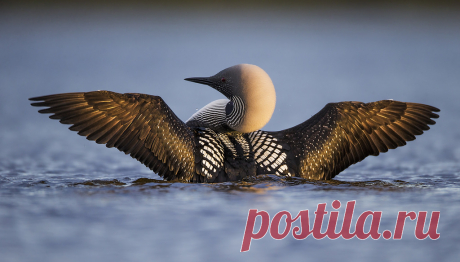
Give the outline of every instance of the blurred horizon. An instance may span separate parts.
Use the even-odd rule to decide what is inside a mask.
[[[133,7],[154,8],[160,7],[171,8],[185,7],[186,8],[194,7],[199,8],[226,8],[230,9],[277,8],[285,8],[289,9],[298,8],[308,8],[312,9],[321,8],[361,8],[365,7],[402,8],[454,8],[460,10],[460,1],[452,0],[441,0],[437,1],[423,0],[388,0],[390,1],[380,0],[369,1],[361,0],[350,0],[346,1],[334,0],[323,1],[307,0],[303,1],[299,0],[288,0],[284,1],[268,0],[237,0],[229,2],[222,0],[196,0],[192,1],[180,0],[156,0],[152,1],[142,0],[70,0],[66,1],[52,0],[43,0],[39,1],[27,0],[5,0],[0,2],[0,7],[61,7],[65,6],[76,7],[86,7],[91,8],[96,7],[124,7],[129,6]]]

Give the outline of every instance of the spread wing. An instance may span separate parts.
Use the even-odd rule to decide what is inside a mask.
[[[142,94],[129,93],[123,94],[107,91],[95,91],[83,93],[68,93],[30,98],[31,101],[39,101],[31,104],[34,106],[49,107],[38,111],[42,113],[52,113],[50,119],[59,119],[62,124],[73,124],[69,129],[99,144],[104,144],[108,147],[114,147],[138,160],[167,180],[180,179],[189,180],[194,173],[195,165],[195,140],[193,131],[182,122],[165,103],[161,97]]]
[[[302,177],[310,179],[330,179],[349,166],[362,160],[370,155],[376,156],[381,152],[386,152],[390,149],[406,145],[406,141],[414,140],[416,135],[420,135],[436,122],[431,119],[440,117],[432,112],[440,112],[437,108],[424,104],[400,102],[391,100],[384,100],[371,103],[351,102],[329,103],[322,110],[308,120],[292,128],[277,132],[271,132],[272,135],[289,145],[287,164],[290,170]]]

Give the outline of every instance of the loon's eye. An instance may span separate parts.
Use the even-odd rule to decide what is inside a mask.
[[[225,83],[226,81],[226,79],[225,78],[221,78],[221,82]]]

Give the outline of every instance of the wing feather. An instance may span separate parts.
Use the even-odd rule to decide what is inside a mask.
[[[405,145],[407,141],[413,141],[416,135],[420,135],[436,122],[431,119],[440,117],[435,113],[441,110],[428,105],[387,100],[383,100],[371,103],[351,102],[330,103],[310,119],[292,128],[277,132],[269,133],[290,146],[289,155],[296,160],[289,168],[295,171],[298,176],[313,179],[330,179],[349,166],[362,160],[370,155],[375,155]]]
[[[142,94],[129,93],[123,94],[107,91],[96,91],[83,93],[66,93],[30,98],[33,106],[48,107],[38,111],[42,113],[51,113],[50,119],[58,119],[61,123],[72,125],[69,129],[99,144],[104,144],[108,147],[114,147],[140,161],[155,172],[169,180],[176,179],[189,180],[194,175],[195,165],[195,139],[193,131],[180,120],[165,103],[161,97]]]

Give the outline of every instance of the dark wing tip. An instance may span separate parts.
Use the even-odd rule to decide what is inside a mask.
[[[48,95],[35,97],[29,98],[30,101],[52,101],[62,99],[70,99],[78,97],[80,97],[85,93],[78,92],[74,92],[76,93],[65,93]],[[35,106],[37,106],[36,104]]]
[[[439,118],[439,115],[432,112],[440,112],[440,109],[437,108],[429,105],[424,104],[412,103],[406,103],[407,107],[406,111],[404,115],[408,114],[412,114],[412,117],[416,116],[415,118],[420,121],[424,122],[427,125],[434,125],[436,122],[431,119],[435,119]]]
[[[440,112],[441,110],[439,108],[425,104],[409,102],[406,102],[409,108],[410,107],[419,109],[424,110],[436,112]]]
[[[31,101],[38,101],[30,104],[33,106],[38,107],[47,106],[46,103],[47,99],[48,100],[50,96],[41,96],[37,97],[33,97],[28,99]]]
[[[62,94],[56,94],[41,96],[29,98],[30,101],[45,101],[52,100],[57,98],[64,97],[62,96],[66,93]]]
[[[43,100],[42,97],[31,97],[33,98],[29,98],[28,100],[33,101],[39,101]]]
[[[49,106],[47,102],[45,101],[41,101],[43,102],[37,102],[31,103],[31,106],[38,107],[42,107]]]
[[[427,105],[428,109],[430,109],[432,111],[436,112],[440,112],[441,110],[439,108]]]

